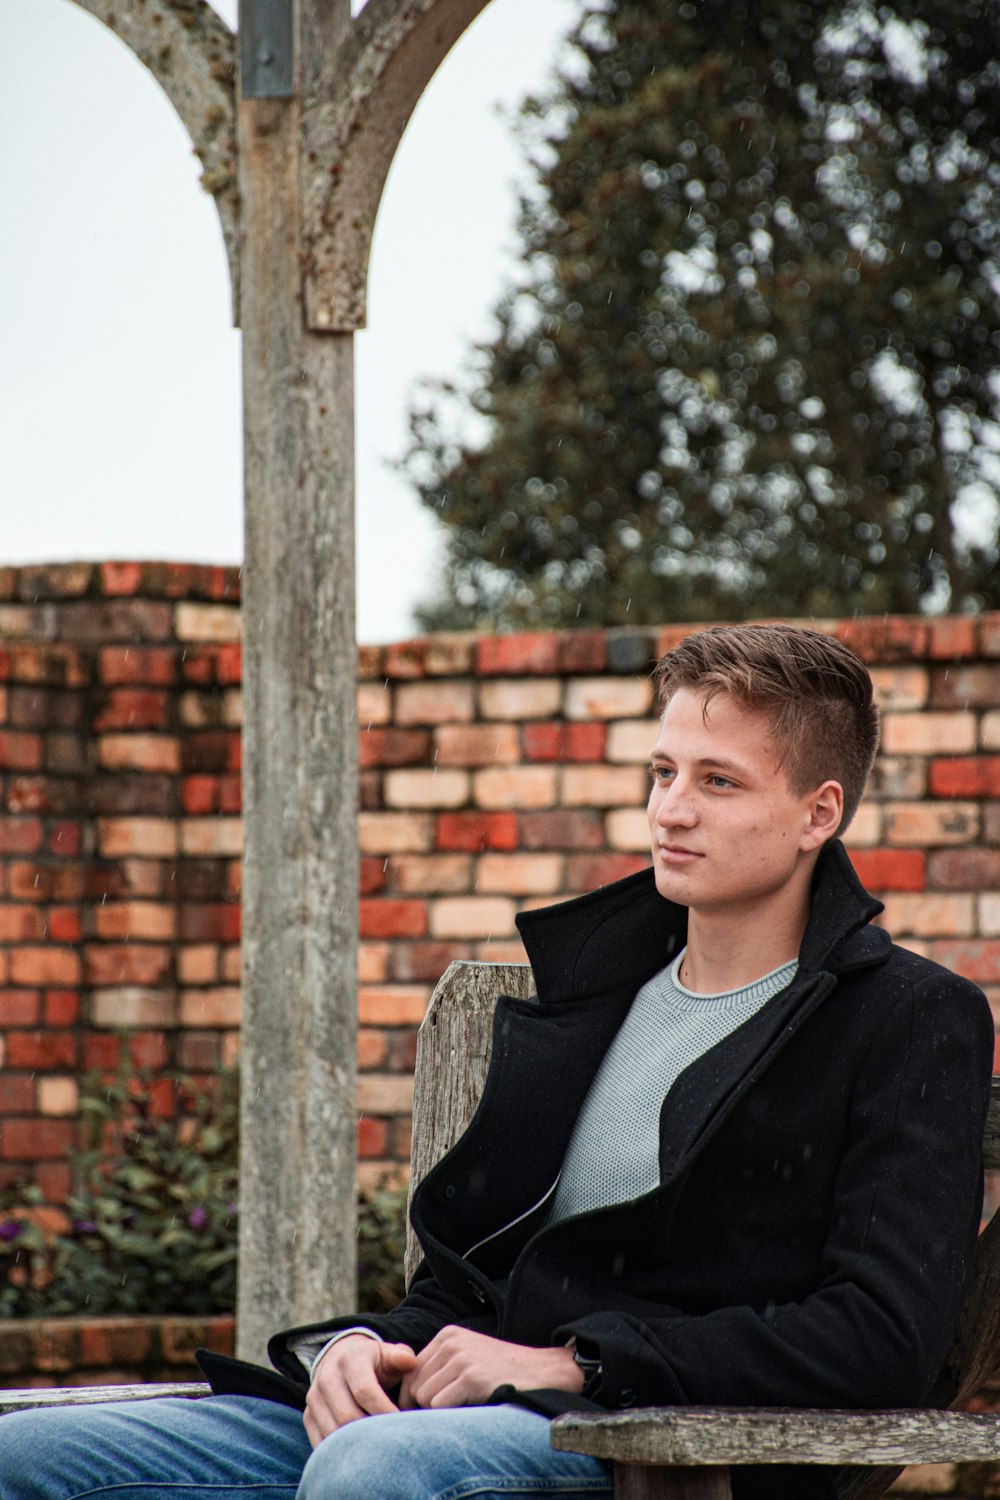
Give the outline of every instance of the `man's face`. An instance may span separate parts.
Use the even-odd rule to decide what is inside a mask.
[[[765,910],[823,840],[812,827],[815,793],[797,794],[790,788],[764,714],[744,710],[725,694],[718,694],[705,708],[705,694],[681,687],[668,702],[651,759],[653,780],[648,809],[655,882],[660,894],[695,911],[740,914]]]

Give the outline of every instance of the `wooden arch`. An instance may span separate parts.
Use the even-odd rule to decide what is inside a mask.
[[[238,1353],[263,1360],[268,1332],[353,1305],[355,1259],[356,1035],[358,897],[354,531],[353,331],[364,325],[368,257],[380,193],[409,115],[441,60],[489,0],[372,0],[352,19],[349,0],[241,0],[242,47],[206,0],[76,0],[123,39],[160,83],[186,127],[218,209],[232,278],[235,319],[242,329],[245,478],[244,649],[243,1076]]]

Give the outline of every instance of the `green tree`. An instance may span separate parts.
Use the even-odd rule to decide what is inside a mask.
[[[632,0],[590,6],[571,38],[576,64],[524,112],[537,182],[521,205],[524,278],[500,303],[496,341],[479,349],[470,390],[438,385],[414,412],[406,471],[446,528],[447,562],[440,594],[419,612],[426,627],[653,623],[665,620],[998,606],[996,490],[1000,479],[1000,7],[983,0]]]

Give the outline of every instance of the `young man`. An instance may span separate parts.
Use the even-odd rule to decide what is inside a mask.
[[[655,672],[664,712],[652,756],[649,816],[653,869],[554,908],[523,914],[518,923],[537,979],[537,1001],[499,1003],[489,1079],[475,1121],[415,1194],[413,1218],[426,1258],[404,1303],[384,1317],[349,1317],[275,1336],[270,1351],[277,1373],[206,1355],[215,1399],[29,1414],[0,1423],[0,1494],[7,1500],[92,1500],[124,1487],[128,1500],[241,1496],[250,1486],[290,1500],[452,1500],[517,1491],[575,1496],[610,1490],[609,1472],[599,1461],[549,1450],[546,1417],[582,1402],[613,1408],[668,1403],[879,1407],[919,1403],[932,1386],[958,1315],[981,1205],[980,1151],[994,1040],[989,1008],[977,988],[891,944],[836,837],[856,810],[877,746],[877,717],[869,674],[843,645],[819,633],[783,626],[735,626],[699,632],[666,656]],[[755,1472],[737,1474],[736,1493],[798,1496],[831,1490],[823,1471]]]

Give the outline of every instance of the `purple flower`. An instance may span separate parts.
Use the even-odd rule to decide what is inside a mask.
[[[22,1225],[14,1220],[10,1219],[0,1223],[0,1242],[11,1242],[20,1236],[22,1232]]]
[[[96,1222],[87,1220],[74,1221],[73,1227],[74,1231],[79,1234],[90,1234],[98,1232],[98,1226]]]
[[[188,1223],[191,1228],[199,1231],[204,1229],[208,1222],[208,1213],[204,1207],[198,1205],[193,1208],[188,1216]]]

